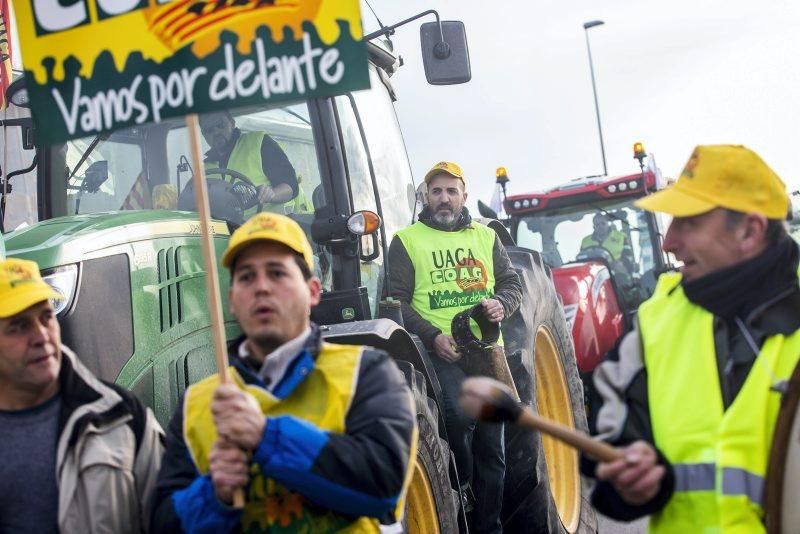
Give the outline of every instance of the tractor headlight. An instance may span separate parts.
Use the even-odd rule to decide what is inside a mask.
[[[516,209],[520,209],[522,205],[522,203],[518,200],[514,202],[513,207]]]
[[[58,317],[69,310],[74,298],[77,284],[78,272],[77,265],[72,264],[45,271],[43,273],[43,280],[47,283],[63,296],[63,299],[52,301],[53,308]]]
[[[608,192],[610,193],[614,193],[618,190],[617,189],[616,185],[612,184],[607,187]]]
[[[524,201],[523,199],[522,205],[525,209],[526,208],[530,207],[530,203],[531,204],[529,199],[525,199]]]
[[[539,205],[540,202],[538,198],[535,198],[531,200],[531,206],[535,207]]]
[[[618,185],[619,191],[623,192],[627,190],[627,184],[624,182],[623,182]]]

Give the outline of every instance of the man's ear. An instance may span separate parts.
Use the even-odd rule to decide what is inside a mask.
[[[320,303],[322,289],[320,280],[316,277],[312,276],[307,282],[309,289],[310,299],[309,303],[311,307],[315,306]]]
[[[466,203],[468,196],[468,194],[466,190],[464,190],[463,195],[463,202]]]
[[[741,226],[742,232],[741,246],[744,253],[753,252],[758,252],[767,245],[766,240],[768,221],[766,217],[757,213],[747,213]]]

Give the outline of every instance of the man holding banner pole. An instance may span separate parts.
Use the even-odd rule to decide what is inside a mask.
[[[282,528],[293,531],[328,532],[348,528],[353,532],[376,532],[380,523],[394,523],[401,515],[416,451],[417,431],[411,398],[404,380],[387,353],[366,347],[325,343],[309,317],[310,308],[320,300],[320,281],[311,275],[313,253],[305,234],[293,220],[279,214],[259,213],[234,232],[221,263],[231,271],[230,308],[245,334],[228,346],[233,383],[221,385],[217,374],[190,387],[169,426],[166,451],[156,491],[152,530],[156,532],[197,531],[227,532],[239,527],[246,532]],[[235,490],[246,490],[244,510],[230,507]]]

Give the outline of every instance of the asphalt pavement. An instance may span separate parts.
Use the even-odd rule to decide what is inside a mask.
[[[598,528],[599,534],[643,534],[647,532],[648,519],[643,519],[630,523],[625,523],[617,522],[602,515],[598,514]]]

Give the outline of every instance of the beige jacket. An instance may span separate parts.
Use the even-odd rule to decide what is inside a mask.
[[[120,387],[102,382],[83,366],[69,349],[62,347],[62,367],[60,376],[62,408],[59,420],[59,437],[57,451],[57,479],[59,491],[58,516],[59,530],[64,533],[137,533],[146,531],[149,514],[149,502],[160,465],[163,449],[163,432],[152,412],[129,392]]]

